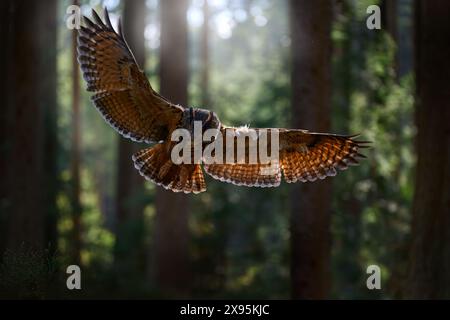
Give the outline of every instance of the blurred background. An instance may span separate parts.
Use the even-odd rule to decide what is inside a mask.
[[[0,298],[196,298],[349,299],[450,298],[450,152],[449,27],[450,5],[448,1],[378,0],[136,0],[46,1],[4,0],[0,2],[1,68],[0,162]],[[213,109],[225,124],[258,127],[286,127],[344,134],[362,133],[361,140],[373,140],[373,147],[365,152],[368,159],[333,178],[313,183],[283,184],[275,189],[244,188],[222,183],[206,176],[208,191],[198,195],[173,194],[143,180],[133,166],[130,155],[144,146],[130,143],[105,123],[90,101],[76,59],[74,31],[66,26],[71,4],[81,5],[81,13],[91,18],[91,7],[100,12],[107,6],[114,26],[121,16],[126,39],[155,90],[178,104]],[[66,289],[66,267],[75,264],[82,268],[82,291]],[[381,290],[368,290],[366,268],[373,264],[381,268]],[[368,29],[367,19],[378,11],[367,12],[368,6],[379,5],[381,29]]]

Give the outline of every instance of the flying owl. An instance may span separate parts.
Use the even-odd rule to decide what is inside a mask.
[[[147,78],[136,62],[123,34],[119,20],[118,33],[113,28],[106,8],[103,21],[93,9],[93,21],[85,17],[85,26],[81,26],[78,33],[78,59],[88,90],[94,93],[91,98],[96,108],[107,122],[123,136],[137,142],[142,142],[154,145],[131,156],[135,166],[141,175],[160,186],[175,192],[198,193],[205,191],[206,187],[202,166],[206,173],[218,180],[242,186],[263,187],[275,187],[280,185],[283,176],[287,183],[313,181],[336,175],[337,170],[344,170],[350,165],[358,164],[357,159],[366,157],[359,153],[359,149],[367,147],[367,142],[354,140],[354,136],[346,136],[323,133],[313,133],[306,130],[294,129],[267,129],[278,133],[278,158],[270,163],[261,162],[259,158],[255,162],[249,162],[250,146],[248,140],[244,145],[244,160],[233,155],[231,162],[206,163],[202,161],[176,164],[172,161],[171,154],[177,142],[170,139],[175,130],[184,129],[192,133],[195,122],[200,123],[202,132],[213,128],[224,137],[236,137],[249,131],[247,127],[236,128],[223,125],[214,112],[197,108],[186,108],[174,104],[153,90]],[[208,143],[202,142],[201,148],[208,148]],[[254,129],[257,133],[263,129]]]

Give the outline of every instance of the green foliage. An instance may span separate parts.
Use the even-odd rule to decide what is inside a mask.
[[[350,77],[348,91],[343,103],[348,103],[348,133],[362,133],[360,139],[373,141],[372,148],[365,153],[369,157],[360,167],[354,168],[340,177],[340,181],[335,180],[333,232],[336,242],[333,248],[333,274],[335,281],[334,293],[337,297],[352,298],[385,298],[398,296],[405,269],[413,187],[413,169],[415,162],[413,143],[415,129],[413,120],[414,90],[412,75],[408,75],[397,81],[393,65],[396,52],[396,46],[388,35],[382,32],[370,37],[360,31],[354,36],[360,48],[364,48],[363,52],[348,49],[350,56],[360,56],[345,70],[336,68],[336,78]],[[371,292],[365,288],[365,270],[369,264],[376,264],[381,267],[383,279],[388,288],[382,292]],[[342,122],[334,125],[340,128],[344,127]],[[338,121],[343,121],[343,117],[335,117]]]

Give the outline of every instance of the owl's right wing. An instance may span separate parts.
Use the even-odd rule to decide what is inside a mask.
[[[258,155],[257,163],[249,163],[249,140],[245,144],[245,163],[238,163],[236,155],[237,147],[234,141],[234,159],[236,163],[216,163],[204,165],[205,171],[215,179],[237,185],[256,187],[275,187],[280,184],[282,173],[286,182],[291,183],[299,181],[313,181],[336,175],[337,170],[345,170],[350,165],[358,165],[358,158],[366,157],[359,152],[362,148],[366,148],[369,142],[354,140],[354,136],[346,136],[323,133],[313,133],[306,130],[281,128],[279,129],[266,129],[269,137],[271,130],[276,130],[278,134],[278,144],[279,148],[278,159],[269,163],[262,163]],[[223,151],[225,155],[226,149],[227,131],[234,137],[245,134],[252,130],[256,132],[256,144],[259,150],[260,129],[223,127],[221,131],[224,138]],[[269,143],[269,154],[271,154],[272,143]]]
[[[356,135],[352,136],[340,135],[325,133],[314,133],[306,130],[288,129],[281,129],[280,134],[280,165],[286,182],[290,183],[300,181],[305,182],[320,179],[324,179],[328,176],[335,176],[338,170],[345,170],[351,165],[358,165],[358,158],[367,158],[359,152],[364,148],[368,148],[369,141],[361,141],[355,140]]]
[[[116,33],[110,21],[108,13],[105,8],[105,24],[93,9],[94,22],[84,17],[86,25],[81,27],[78,34],[78,59],[84,78],[87,83],[87,90],[96,93],[91,97],[97,109],[108,123],[122,135],[135,141],[151,143],[166,140],[169,134],[176,126],[182,116],[183,108],[172,104],[153,90],[147,78],[137,64],[134,57],[125,40],[119,23],[119,33]]]

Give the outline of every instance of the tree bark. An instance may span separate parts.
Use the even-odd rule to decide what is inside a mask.
[[[209,19],[210,12],[208,0],[204,0],[203,9],[203,26],[201,32],[201,51],[200,55],[201,59],[201,82],[200,84],[202,95],[201,105],[205,108],[210,108],[209,85]]]
[[[1,24],[1,34],[5,44],[5,50],[2,50],[1,65],[5,80],[1,85],[4,102],[1,119],[1,147],[2,153],[0,166],[4,174],[1,185],[1,228],[0,249],[1,253],[7,247],[15,251],[19,246],[26,246],[28,250],[40,250],[45,247],[53,254],[56,243],[56,205],[55,201],[56,185],[56,62],[56,1],[48,0],[41,4],[31,4],[26,1],[4,1],[1,5],[5,14]]]
[[[80,166],[81,150],[80,113],[80,73],[77,58],[77,30],[72,30],[72,130],[71,153],[71,186],[72,218],[72,262],[77,265],[81,265],[82,233],[82,221],[81,223],[82,208],[80,200]],[[74,0],[73,5],[79,5],[79,0]]]
[[[396,78],[398,75],[398,42],[399,44],[398,37],[398,4],[397,0],[383,0],[381,8],[382,24],[382,28],[387,31],[390,36],[395,44],[396,45],[394,59],[394,67]]]
[[[290,14],[292,46],[292,99],[293,127],[309,129],[313,131],[326,132],[330,129],[330,102],[331,88],[330,84],[331,60],[331,42],[330,35],[332,15],[332,6],[329,0],[312,1],[302,0],[290,0]],[[330,219],[331,182],[327,179],[312,183],[298,184],[292,185],[291,204],[291,267],[292,297],[296,299],[319,299],[328,297],[330,282],[330,237],[329,233]]]
[[[414,2],[413,0],[397,0],[398,6],[398,27],[397,31],[398,45],[397,59],[398,65],[397,69],[398,73],[398,78],[401,79],[405,75],[412,71],[413,67],[413,40],[414,36],[413,27],[413,22],[414,18],[412,12],[413,12]]]
[[[416,169],[415,192],[412,215],[412,243],[410,255],[410,272],[408,281],[405,285],[407,298],[423,299],[450,298],[450,229],[450,92],[448,88],[448,79],[450,72],[450,65],[447,60],[450,55],[450,44],[446,39],[450,39],[450,29],[448,21],[450,14],[450,1],[415,1],[415,41],[416,103],[417,146],[418,160]]]
[[[57,105],[56,84],[57,80],[56,61],[57,49],[56,45],[57,41],[57,0],[46,0],[41,2],[39,14],[41,20],[39,33],[41,50],[40,77],[40,102],[44,111],[44,180],[43,184],[45,185],[44,192],[45,224],[45,248],[49,250],[49,254],[53,255],[57,249],[57,214],[56,197],[58,189],[58,178],[57,157],[58,151],[57,128]]]
[[[7,246],[13,251],[22,245],[36,249],[42,249],[44,241],[44,235],[43,231],[44,219],[42,196],[42,179],[43,157],[42,150],[43,134],[43,111],[39,102],[39,90],[36,76],[39,71],[39,42],[34,32],[39,28],[39,15],[35,15],[40,4],[36,2],[31,3],[27,1],[16,1],[11,3],[9,9],[14,18],[11,22],[9,31],[13,36],[11,40],[11,54],[6,78],[9,82],[6,100],[7,108],[12,110],[12,124],[9,131],[10,143],[10,158],[9,167],[6,173],[9,186],[8,199],[9,209],[8,207],[9,224],[7,240]]]
[[[162,292],[174,294],[180,296],[188,294],[190,283],[189,242],[188,217],[189,213],[188,204],[188,195],[176,193],[157,187],[155,232],[156,258],[156,275],[159,287]],[[160,2],[161,18],[160,76],[160,93],[175,103],[187,106],[188,61],[187,21],[186,16],[188,4],[186,0],[166,0]]]
[[[398,5],[397,0],[383,0],[381,4],[382,27],[384,29],[388,32],[394,41],[397,42],[398,27],[397,23],[398,11]]]
[[[132,154],[144,147],[125,138],[119,137],[118,160],[118,169],[116,205],[117,215],[115,257],[116,266],[123,272],[127,272],[136,273],[137,270],[141,275],[145,270],[144,226],[143,216],[144,206],[142,199],[144,192],[144,180],[133,166],[131,159]],[[145,41],[144,34],[146,23],[146,7],[145,0],[125,1],[123,17],[125,38],[132,51],[139,66],[143,71],[145,68]]]
[[[11,165],[12,161],[11,155],[13,146],[11,136],[14,122],[13,115],[14,112],[12,83],[14,55],[14,12],[15,6],[12,0],[0,1],[0,12],[4,12],[3,17],[0,21],[0,36],[4,45],[2,50],[0,50],[0,73],[6,76],[0,77],[0,94],[3,98],[2,112],[0,112],[0,172],[4,173],[3,179],[0,179],[0,262],[6,248],[8,224],[8,219],[13,208],[10,197],[11,186],[13,174]]]

